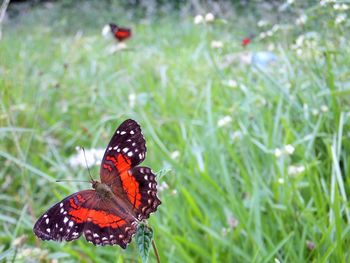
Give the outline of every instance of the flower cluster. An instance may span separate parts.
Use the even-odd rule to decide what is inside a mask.
[[[209,23],[214,22],[215,18],[215,16],[211,13],[207,13],[205,16],[201,15],[196,15],[194,18],[194,24],[201,24],[207,22],[205,23]]]

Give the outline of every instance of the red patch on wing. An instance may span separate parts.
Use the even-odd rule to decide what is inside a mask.
[[[115,36],[120,40],[122,40],[130,37],[131,36],[131,32],[130,30],[122,29],[117,29],[119,30],[115,32]]]
[[[100,227],[107,227],[118,228],[126,224],[126,221],[119,217],[113,214],[109,213],[105,211],[102,211],[91,209],[80,207],[76,208],[78,209],[74,209],[68,212],[72,217],[73,220],[77,223],[91,222],[99,226]]]
[[[109,156],[111,155],[106,156],[106,160],[109,161],[111,161],[114,165],[117,171],[121,173],[131,168],[131,163],[130,159],[125,156],[124,156],[121,154],[117,154],[117,158],[113,157],[115,156]],[[104,166],[104,168],[106,168],[111,171],[109,168]]]
[[[242,41],[242,46],[246,46],[251,42],[251,38],[244,38]]]
[[[121,182],[122,180],[122,185],[124,190],[127,194],[129,200],[133,205],[135,208],[139,208],[139,207],[141,204],[141,194],[139,190],[139,184],[138,182],[132,174],[131,171],[125,171],[120,174]]]

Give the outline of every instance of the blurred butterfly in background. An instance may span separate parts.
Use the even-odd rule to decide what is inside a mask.
[[[128,28],[120,27],[113,23],[109,23],[111,24],[106,25],[104,29],[105,32],[108,33],[112,33],[113,37],[120,42],[121,42],[131,37],[132,36],[132,32],[130,28]]]

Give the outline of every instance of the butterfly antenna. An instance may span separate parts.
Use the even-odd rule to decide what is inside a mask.
[[[81,148],[83,152],[86,166],[88,170],[89,175],[92,183],[93,181],[94,183],[94,178],[93,180],[89,167],[87,163],[87,160],[85,150],[83,146],[81,146]]]
[[[79,182],[92,183],[90,181],[82,180],[73,180],[67,179],[63,179],[61,180],[57,180],[54,182]]]

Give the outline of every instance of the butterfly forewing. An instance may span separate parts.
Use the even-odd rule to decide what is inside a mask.
[[[145,159],[146,151],[146,147],[145,140],[141,131],[139,124],[133,120],[129,119],[121,124],[115,132],[110,141],[105,152],[101,165],[100,171],[101,181],[102,182],[107,184],[115,180],[115,172],[120,173],[140,164]]]

